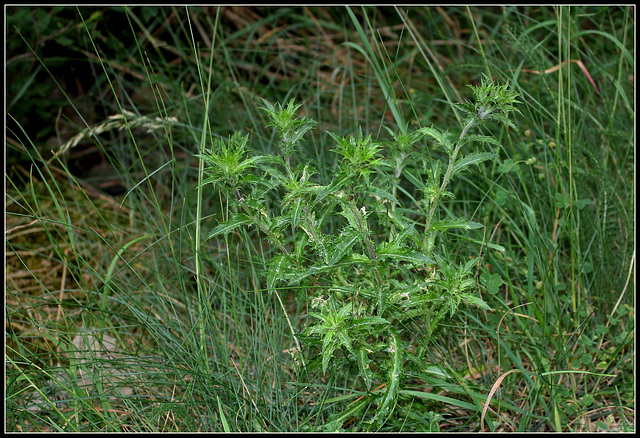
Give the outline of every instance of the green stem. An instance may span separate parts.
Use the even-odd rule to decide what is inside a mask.
[[[446,190],[452,176],[451,174],[456,161],[457,156],[462,146],[467,143],[464,140],[470,129],[478,123],[478,118],[475,117],[467,123],[456,142],[456,145],[453,151],[450,155],[448,165],[439,190],[440,195]],[[425,232],[428,232],[433,223],[435,212],[440,200],[437,196],[430,205],[430,209],[425,224]]]
[[[373,261],[377,259],[376,253],[371,241],[368,236],[369,230],[366,224],[366,220],[363,215],[361,210],[357,206],[354,199],[351,199],[351,203],[350,205],[355,218],[357,222],[358,228],[360,232],[367,235],[365,239],[365,244],[367,252],[369,259]],[[377,267],[374,269],[374,273],[378,286],[381,287],[383,283],[379,273]]]

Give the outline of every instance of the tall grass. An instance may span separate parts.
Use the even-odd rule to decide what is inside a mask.
[[[462,126],[452,104],[466,98],[465,85],[479,82],[482,74],[511,83],[522,97],[519,134],[497,127],[492,133],[500,138],[499,163],[452,181],[456,201],[445,206],[451,214],[485,224],[484,229],[447,235],[438,242],[442,254],[461,257],[484,256],[476,271],[481,295],[494,310],[467,309],[444,325],[422,349],[426,365],[416,373],[389,431],[543,431],[632,430],[634,421],[635,171],[634,136],[634,16],[631,7],[373,8],[157,8],[11,9],[8,14],[33,14],[38,27],[51,33],[49,41],[72,50],[76,69],[91,72],[93,85],[75,94],[25,20],[15,20],[7,34],[25,38],[7,70],[25,76],[23,81],[11,77],[7,123],[6,226],[6,358],[7,431],[312,431],[330,428],[330,420],[367,393],[348,368],[324,374],[300,366],[289,324],[301,332],[307,308],[293,290],[279,289],[281,301],[266,291],[265,264],[273,252],[259,233],[245,231],[205,242],[201,237],[230,213],[219,193],[199,186],[202,170],[195,155],[214,139],[242,129],[251,135],[254,150],[267,153],[275,147],[259,98],[282,102],[294,96],[323,130],[348,134],[359,128],[383,139],[386,127],[431,126],[456,131]],[[64,116],[43,121],[50,129],[35,128],[27,116],[41,97],[28,87],[39,81],[54,85]],[[311,132],[307,147],[295,160],[314,163],[323,179],[337,160],[332,146]],[[87,161],[79,151],[100,156],[105,175],[76,166]],[[345,430],[360,430],[358,416],[346,416]],[[50,154],[84,130],[62,154]],[[55,16],[70,27],[54,29]],[[99,187],[121,188],[111,196]],[[424,155],[439,154],[424,145]]]

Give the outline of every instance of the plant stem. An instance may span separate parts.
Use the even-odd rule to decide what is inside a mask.
[[[365,222],[366,220],[363,216],[362,212],[357,206],[353,198],[351,201],[351,208],[358,225],[359,231],[363,233],[367,233],[365,240],[365,244],[367,251],[368,256],[371,261],[376,260],[377,256],[374,249],[372,244],[368,236],[368,227],[365,226]],[[374,271],[374,272],[378,286],[381,287],[383,283],[377,268]]]
[[[455,148],[450,155],[448,165],[439,190],[439,193],[443,193],[446,189],[451,178],[451,174],[456,161],[457,156],[462,146],[466,143],[464,140],[470,129],[478,123],[478,118],[474,116],[465,126],[456,142]],[[430,209],[425,224],[425,232],[428,232],[433,223],[433,219],[440,200],[437,196],[430,205]]]

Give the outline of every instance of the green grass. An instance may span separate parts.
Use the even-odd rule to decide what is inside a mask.
[[[313,164],[324,182],[338,159],[324,130],[348,135],[358,129],[383,140],[390,129],[429,127],[458,132],[464,124],[451,104],[470,97],[466,85],[479,83],[483,73],[502,83],[509,81],[520,96],[518,132],[494,125],[485,132],[499,138],[498,161],[485,163],[450,183],[456,200],[445,204],[446,213],[484,224],[482,229],[448,233],[437,241],[439,254],[460,260],[483,256],[474,273],[481,287],[476,291],[494,310],[466,307],[441,325],[428,344],[414,346],[424,358],[424,366],[413,369],[411,384],[401,390],[395,415],[383,431],[633,431],[635,427],[635,273],[634,16],[631,7],[525,7],[328,8],[323,7],[219,8],[8,8],[6,222],[6,430],[11,431],[328,431],[340,416],[347,431],[361,430],[368,406],[355,402],[368,393],[351,367],[301,368],[291,330],[303,331],[308,306],[296,289],[278,289],[280,300],[267,292],[265,264],[275,250],[253,229],[206,241],[204,237],[230,213],[222,195],[207,186],[197,189],[203,175],[196,153],[237,130],[247,133],[255,154],[274,153],[276,144],[260,99],[303,102],[301,110],[319,123],[293,161]],[[55,156],[50,154],[90,126],[99,131]],[[439,152],[423,141],[421,153],[437,158]]]

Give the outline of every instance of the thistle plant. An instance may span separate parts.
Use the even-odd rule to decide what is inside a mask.
[[[424,366],[425,359],[407,347],[426,341],[444,317],[451,317],[463,302],[489,309],[487,304],[471,292],[476,284],[472,272],[479,260],[473,259],[460,265],[436,252],[436,239],[444,231],[451,229],[474,229],[483,225],[463,218],[441,218],[438,214],[442,201],[454,198],[448,187],[452,179],[472,166],[497,157],[491,152],[465,152],[471,142],[500,146],[494,137],[477,134],[474,130],[491,120],[517,129],[508,117],[515,109],[516,95],[505,85],[496,85],[485,77],[480,86],[471,86],[474,100],[457,106],[467,119],[457,140],[433,127],[398,133],[389,130],[389,141],[378,141],[361,133],[344,137],[328,132],[340,158],[331,181],[318,181],[314,167],[305,163],[293,166],[292,159],[303,137],[316,123],[309,118],[296,116],[300,106],[291,101],[283,106],[264,101],[264,108],[278,134],[278,155],[250,155],[247,147],[248,137],[236,133],[227,140],[219,140],[199,158],[205,160],[208,177],[203,183],[218,186],[230,202],[231,216],[213,229],[207,238],[225,235],[239,227],[255,227],[276,248],[265,269],[266,290],[276,294],[280,286],[295,286],[300,299],[308,303],[307,326],[295,337],[303,342],[306,351],[319,350],[318,358],[306,366],[318,366],[324,373],[341,365],[352,367],[369,395],[334,419],[331,424],[337,427],[372,403],[377,406],[364,422],[366,430],[379,430],[393,414],[408,366]],[[428,140],[444,150],[447,159],[429,158],[420,153],[418,145]],[[381,383],[384,390],[373,391]]]

